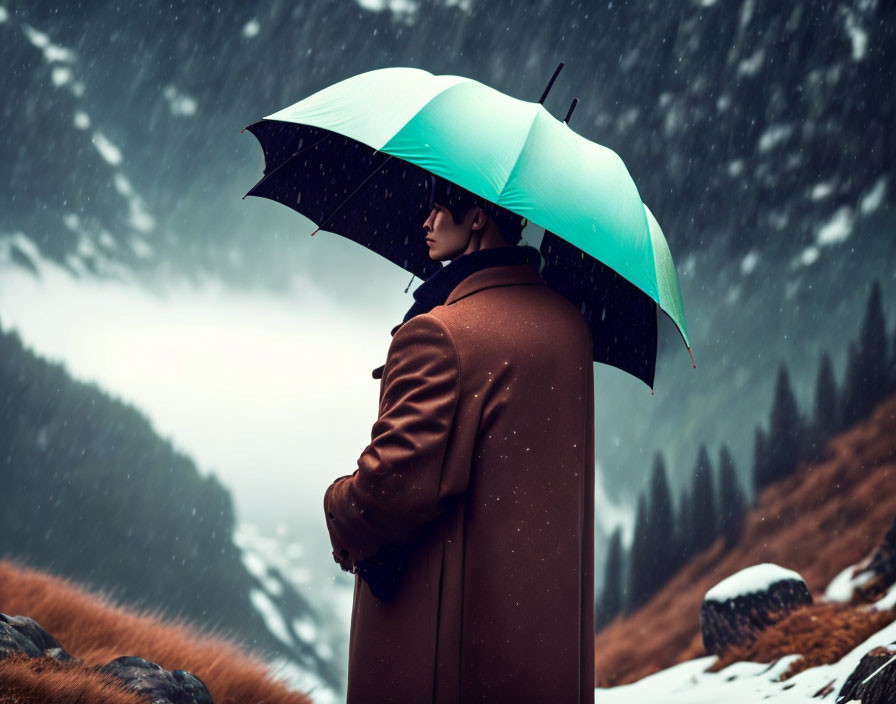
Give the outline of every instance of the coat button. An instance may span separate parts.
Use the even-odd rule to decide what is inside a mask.
[[[334,519],[334,514],[332,512],[328,512],[328,514],[327,514],[329,519]]]

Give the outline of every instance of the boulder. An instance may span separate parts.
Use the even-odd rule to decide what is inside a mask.
[[[214,704],[209,692],[202,681],[194,675],[184,670],[169,671],[154,663],[139,657],[122,656],[104,665],[93,667],[96,671],[116,677],[124,683],[126,688],[145,696],[147,701],[153,704]],[[10,616],[0,612],[0,660],[15,655],[23,654],[29,657],[51,657],[59,661],[81,662],[66,652],[55,638],[34,620],[24,616]]]
[[[183,670],[170,671],[140,657],[124,656],[116,659],[107,664],[96,668],[100,672],[112,675],[122,680],[127,688],[143,695],[154,704],[214,704],[211,696],[203,682],[193,674]]]
[[[835,700],[837,704],[844,704],[851,701],[858,701],[862,704],[892,704],[894,695],[896,691],[896,645],[877,647],[864,656],[856,668],[848,677]]]
[[[867,569],[872,572],[880,578],[882,582],[882,586],[889,586],[896,582],[896,518],[894,518],[894,522],[887,533],[882,544],[878,547],[872,555]]]
[[[60,661],[72,661],[76,659],[66,652],[55,638],[31,618],[23,616],[10,616],[0,612],[0,659],[6,658],[16,654],[22,654],[32,657],[48,656]]]
[[[812,597],[805,582],[799,574],[770,563],[763,563],[742,570],[720,582],[706,593],[701,609],[700,621],[704,647],[708,653],[720,655],[728,648],[734,646],[746,646],[752,643],[763,629],[779,621],[798,607],[812,603]]]

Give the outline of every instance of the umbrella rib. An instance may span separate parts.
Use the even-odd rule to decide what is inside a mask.
[[[270,177],[277,172],[287,164],[297,157],[310,149],[319,145],[333,136],[333,134],[329,133],[316,142],[301,149],[289,157],[282,163],[266,175],[247,192],[241,199],[245,199],[249,194],[263,183]]]
[[[392,155],[388,155],[386,159],[370,173],[358,187],[329,214],[311,234],[311,237],[318,232],[351,198],[378,172],[382,169],[388,161],[392,159]]]

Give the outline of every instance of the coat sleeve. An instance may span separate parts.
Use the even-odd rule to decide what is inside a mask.
[[[392,339],[385,366],[377,420],[372,428],[371,441],[359,458],[354,473],[337,479],[325,492],[324,505],[334,558],[344,570],[366,576],[363,566],[382,563],[396,553],[396,546],[409,543],[422,527],[442,513],[447,496],[441,489],[442,470],[451,436],[460,392],[459,360],[450,332],[436,317],[424,314],[416,316],[400,327]]]

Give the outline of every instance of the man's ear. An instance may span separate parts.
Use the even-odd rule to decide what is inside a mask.
[[[481,207],[476,206],[474,218],[472,222],[472,228],[475,230],[479,230],[483,229],[486,225],[488,221],[488,217],[487,216]]]

